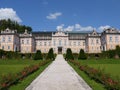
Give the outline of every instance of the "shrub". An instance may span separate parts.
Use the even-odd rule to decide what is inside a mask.
[[[0,58],[2,58],[4,54],[4,52],[1,48],[0,50]]]
[[[74,58],[72,52],[70,48],[68,48],[66,52],[66,54],[65,59],[68,60],[74,60]]]
[[[81,49],[79,53],[78,59],[85,59],[83,60],[87,59],[87,57],[83,49]]]
[[[46,59],[54,60],[55,58],[53,50],[53,48],[50,48],[48,53]]]
[[[35,52],[34,60],[42,60],[43,58],[40,50],[37,50],[36,54]]]

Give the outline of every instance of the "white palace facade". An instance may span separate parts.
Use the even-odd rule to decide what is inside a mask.
[[[37,51],[37,50],[41,50],[42,53],[47,53],[51,47],[54,51],[56,53],[66,53],[67,48],[71,48],[72,52],[75,53],[79,53],[80,49],[82,49],[87,53],[101,53],[101,51],[107,51],[105,50],[115,49],[116,45],[119,45],[120,47],[120,34],[119,30],[118,30],[114,28],[105,29],[102,33],[97,33],[95,30],[91,31],[72,31],[67,32],[59,30],[57,31],[50,31],[36,32],[28,33],[26,29],[25,32],[21,34],[19,32],[18,34],[16,30],[10,30],[9,28],[5,29],[7,30],[1,31],[0,36],[0,49],[2,49],[6,51],[19,51],[22,53],[33,53]]]

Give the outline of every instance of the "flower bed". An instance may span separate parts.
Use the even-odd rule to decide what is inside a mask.
[[[31,74],[38,70],[40,67],[45,65],[50,62],[50,60],[46,60],[42,62],[41,62],[38,64],[25,67],[22,71],[16,74],[12,74],[2,75],[1,77],[2,79],[0,81],[0,90],[7,90],[8,88],[9,87],[14,84],[18,83],[18,82],[26,77]]]
[[[117,80],[113,80],[115,79],[111,78],[109,74],[104,73],[102,69],[95,69],[90,67],[86,65],[81,65],[80,62],[71,60],[70,62],[79,67],[79,69],[87,74],[90,78],[95,80],[96,81],[104,85],[107,89],[108,90],[120,90],[120,83],[119,79]]]

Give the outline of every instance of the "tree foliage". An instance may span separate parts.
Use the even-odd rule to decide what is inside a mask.
[[[9,19],[7,20],[0,20],[0,32],[2,30],[6,30],[4,29],[8,28],[12,30],[17,30],[18,33],[23,33],[25,29],[27,29],[29,33],[30,32],[32,31],[32,28],[28,26],[22,25],[21,25],[18,23]]]
[[[34,60],[42,60],[43,59],[42,55],[41,50],[37,50],[36,54],[35,52]]]
[[[53,50],[53,48],[50,48],[48,54],[47,53],[47,58],[46,59],[54,60],[55,58]]]
[[[87,57],[83,49],[81,49],[79,53],[78,59],[85,59],[83,60],[87,59]]]
[[[68,48],[66,52],[66,56],[65,59],[68,60],[74,60],[74,58],[72,52],[70,48]]]

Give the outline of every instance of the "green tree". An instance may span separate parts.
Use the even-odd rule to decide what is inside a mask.
[[[50,48],[48,54],[47,53],[47,58],[46,59],[54,60],[55,58],[53,50],[53,48]]]
[[[36,54],[35,52],[34,60],[42,60],[43,59],[42,55],[41,50],[37,50]]]
[[[12,30],[17,30],[18,33],[23,33],[25,29],[27,29],[29,33],[30,32],[32,31],[32,28],[28,26],[22,25],[21,25],[18,23],[9,19],[7,20],[0,20],[0,32],[2,30],[6,30],[4,29],[8,28]]]
[[[68,48],[66,52],[66,56],[65,59],[68,60],[74,60],[74,58],[72,52],[70,48]]]
[[[87,57],[83,49],[81,49],[79,53],[78,59],[85,59],[83,60],[87,59]]]

